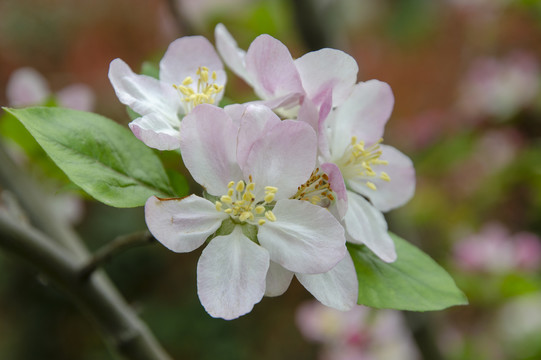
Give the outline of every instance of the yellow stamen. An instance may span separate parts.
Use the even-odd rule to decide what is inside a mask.
[[[376,185],[373,183],[368,181],[364,184],[366,184],[366,186],[373,190],[377,190]]]
[[[267,193],[264,198],[265,202],[270,203],[274,200],[275,194],[273,193]]]
[[[276,221],[276,218],[272,211],[269,210],[265,212],[265,216],[269,221],[274,222]]]

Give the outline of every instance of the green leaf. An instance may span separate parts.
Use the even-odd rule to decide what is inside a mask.
[[[148,197],[155,195],[163,197],[169,197],[174,195],[167,175],[158,157],[129,131],[111,120],[96,114],[61,108],[34,107],[22,109],[4,109],[18,118],[46,152],[73,182],[97,200],[114,207],[134,207],[144,205]]]
[[[464,305],[468,303],[467,299],[447,272],[426,254],[414,246],[394,234],[390,234],[394,241],[398,257],[394,263],[385,263],[364,246],[360,245],[348,244],[348,249],[354,261],[359,283],[359,292],[358,303],[377,308],[386,308],[417,311],[439,310],[456,305]]]
[[[173,189],[176,197],[181,197],[186,196],[189,192],[189,186],[188,182],[184,176],[178,172],[174,170],[170,169],[165,169]]]

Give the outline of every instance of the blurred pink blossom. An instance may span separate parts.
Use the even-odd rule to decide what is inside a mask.
[[[507,120],[518,112],[532,103],[539,91],[540,85],[540,74],[538,61],[529,53],[516,51],[501,59],[493,58],[480,58],[473,63],[459,87],[458,110],[473,121],[487,116],[502,121]]]
[[[468,197],[469,196],[485,185],[488,178],[495,176],[507,167],[511,165],[523,145],[523,140],[521,134],[515,129],[506,128],[508,129],[500,129],[488,130],[481,135],[473,146],[470,157],[464,161],[457,163],[453,170],[452,174],[449,178],[457,195]],[[468,181],[464,181],[464,174],[468,174]]]
[[[455,260],[458,266],[467,271],[477,271],[493,273],[503,273],[518,270],[526,271],[538,269],[541,264],[541,239],[533,233],[523,232],[511,235],[505,227],[497,223],[491,223],[484,226],[480,233],[469,235],[455,245],[454,252]]]
[[[6,94],[9,106],[18,107],[22,107],[34,105],[42,105],[52,94],[46,79],[35,69],[28,67],[23,67],[14,71],[8,81]],[[90,87],[81,83],[76,83],[68,86],[57,92],[55,96],[60,106],[85,111],[93,111],[95,100],[95,95]]]
[[[419,359],[418,352],[412,339],[411,334],[404,323],[401,312],[393,310],[378,310],[358,305],[348,312],[342,312],[322,305],[315,301],[303,303],[298,309],[296,316],[296,323],[304,337],[308,340],[319,343],[323,346],[319,355],[319,359],[324,360],[385,360],[390,359],[413,360]]]

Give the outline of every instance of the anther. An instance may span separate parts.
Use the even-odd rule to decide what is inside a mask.
[[[269,210],[265,212],[265,216],[268,220],[272,222],[276,221],[276,218],[272,211]]]

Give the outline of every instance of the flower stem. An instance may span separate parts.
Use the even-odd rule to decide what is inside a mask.
[[[111,242],[99,249],[86,264],[83,265],[80,271],[80,279],[85,280],[100,266],[116,254],[133,247],[137,246],[146,245],[154,242],[155,240],[148,230],[134,233],[120,236],[116,238]]]

